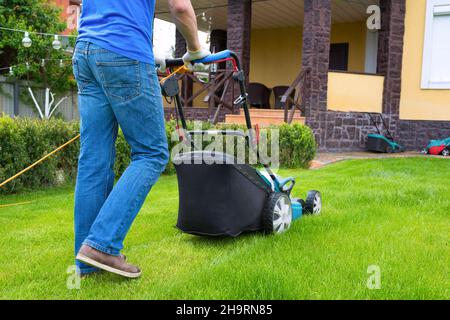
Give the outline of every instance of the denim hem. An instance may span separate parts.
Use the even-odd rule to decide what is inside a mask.
[[[77,267],[77,274],[80,275],[80,276],[89,274],[94,273],[101,271],[102,270],[94,267],[88,267],[83,268]]]
[[[115,256],[119,256],[120,255],[120,251],[107,248],[104,246],[90,240],[88,240],[86,239],[83,243],[83,244],[91,247],[104,253]]]

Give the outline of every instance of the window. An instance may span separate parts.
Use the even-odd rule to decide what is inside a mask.
[[[330,55],[329,68],[330,70],[341,71],[348,71],[349,48],[349,43],[340,43],[336,44],[331,44],[330,47]]]
[[[422,89],[450,89],[450,14],[450,0],[427,0],[427,6],[424,47],[422,75]]]

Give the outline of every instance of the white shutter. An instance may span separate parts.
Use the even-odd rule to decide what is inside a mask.
[[[428,0],[426,28],[424,50],[424,57],[422,75],[422,88],[427,89],[450,89],[450,0]]]
[[[430,77],[429,81],[431,86],[442,86],[450,88],[450,14],[448,15],[444,15],[434,16],[433,27],[433,37],[431,53],[431,60]]]

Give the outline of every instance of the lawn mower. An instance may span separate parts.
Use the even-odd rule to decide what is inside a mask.
[[[384,153],[388,153],[403,152],[404,148],[394,141],[394,138],[388,129],[382,114],[380,113],[372,113],[368,112],[367,114],[373,125],[377,129],[377,134],[368,134],[367,147],[368,151]],[[383,135],[381,127],[386,131]]]
[[[176,119],[181,122],[182,130],[180,136],[184,142],[192,145],[194,151],[177,154],[172,160],[176,170],[179,188],[179,207],[177,227],[183,232],[199,236],[227,236],[236,237],[243,233],[252,232],[264,232],[268,234],[279,234],[288,230],[292,222],[305,214],[320,214],[322,203],[321,193],[317,191],[309,191],[306,200],[290,197],[295,184],[295,179],[291,177],[284,179],[274,174],[265,161],[260,161],[264,169],[260,171],[247,164],[240,164],[235,156],[224,153],[203,150],[203,147],[195,146],[192,138],[197,135],[231,135],[243,137],[250,148],[258,155],[257,144],[250,117],[244,73],[237,55],[229,49],[212,55],[193,63],[212,64],[228,61],[233,64],[233,80],[239,83],[240,95],[234,103],[243,108],[248,133],[233,130],[201,131],[188,131],[179,93],[178,78],[174,75],[184,64],[182,59],[168,59],[164,61],[169,72],[161,82],[162,93],[167,98],[174,100]]]
[[[422,151],[423,154],[438,155],[449,156],[450,154],[450,136],[449,138],[442,140],[431,140],[427,147]]]

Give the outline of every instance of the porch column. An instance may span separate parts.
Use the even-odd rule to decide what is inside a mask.
[[[218,52],[227,49],[227,31],[225,30],[216,29],[211,31],[210,38],[210,51],[213,52]]]
[[[214,53],[215,52],[216,53],[227,49],[227,31],[225,30],[216,29],[211,31],[210,38],[210,51]],[[226,68],[226,64],[224,63],[220,63],[219,65],[219,69],[224,69]]]
[[[404,35],[405,27],[406,0],[380,0],[381,18],[381,29],[379,33],[379,38],[378,61],[377,72],[385,76],[383,103],[383,114],[387,117],[389,129],[395,136],[398,127],[401,86],[401,79],[403,52]]]
[[[227,45],[228,49],[235,51],[241,62],[248,82],[250,63],[250,44],[251,30],[252,8],[252,0],[228,0],[228,10]]]
[[[186,52],[186,41],[178,30],[176,30],[175,54],[175,57],[178,58],[182,57]],[[182,84],[181,89],[181,94],[184,99],[187,99],[193,95],[193,83],[192,79],[186,78],[185,78]],[[189,104],[185,106],[187,107],[192,107],[192,103]]]
[[[329,65],[330,38],[331,30],[331,0],[304,0],[304,15],[303,34],[302,57],[302,70],[309,69],[310,72],[305,85],[304,99],[306,123],[313,131],[316,137],[316,141],[320,145],[325,141],[325,134],[327,103],[328,75]]]

